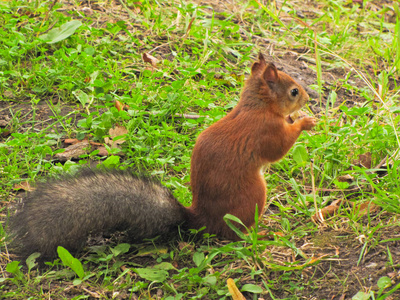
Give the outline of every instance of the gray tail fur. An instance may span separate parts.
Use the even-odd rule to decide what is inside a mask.
[[[126,171],[111,170],[105,171],[98,171],[86,169],[73,176],[66,175],[58,179],[51,179],[46,182],[39,184],[36,190],[28,194],[22,202],[15,215],[10,218],[10,231],[13,238],[12,246],[18,254],[26,255],[39,251],[43,257],[51,257],[55,255],[57,246],[62,246],[71,251],[78,251],[85,243],[89,235],[99,233],[104,231],[127,230],[130,237],[134,239],[140,239],[153,236],[171,231],[171,227],[175,227],[185,220],[185,209],[173,196],[169,190],[153,180],[134,175]]]

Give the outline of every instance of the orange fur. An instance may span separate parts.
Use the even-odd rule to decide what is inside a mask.
[[[192,154],[191,171],[191,182],[193,197],[193,204],[188,210],[188,224],[190,228],[198,228],[206,225],[206,231],[227,238],[235,240],[237,236],[225,223],[223,216],[228,213],[236,216],[248,227],[254,225],[255,208],[257,204],[259,213],[263,213],[266,197],[266,184],[263,175],[266,165],[282,158],[294,144],[302,130],[310,130],[315,124],[315,119],[311,117],[305,117],[290,124],[285,119],[289,114],[301,108],[308,101],[308,96],[304,89],[288,75],[277,70],[275,66],[265,62],[264,58],[260,53],[259,60],[253,64],[251,76],[246,83],[237,106],[228,114],[199,135]],[[294,88],[299,91],[297,97],[292,97],[291,92]]]

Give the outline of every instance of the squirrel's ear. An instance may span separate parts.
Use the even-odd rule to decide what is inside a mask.
[[[265,59],[262,53],[263,52],[259,52],[258,58],[261,63],[263,61],[265,64]]]
[[[276,67],[273,63],[269,63],[265,70],[263,74],[263,78],[268,82],[272,82],[273,83],[277,82],[278,78],[278,72]]]
[[[252,74],[254,74],[261,71],[265,68],[266,64],[265,58],[264,57],[261,52],[260,52],[258,57],[259,61],[254,63],[252,66],[251,71]]]

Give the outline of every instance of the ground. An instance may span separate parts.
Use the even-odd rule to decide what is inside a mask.
[[[307,111],[320,119],[320,125],[312,135],[301,140],[298,145],[307,145],[309,159],[303,164],[296,156],[296,145],[287,159],[267,170],[268,206],[260,222],[260,229],[274,232],[275,237],[236,243],[208,237],[195,239],[189,234],[178,240],[148,242],[131,245],[131,251],[119,255],[103,249],[95,255],[86,252],[77,254],[91,276],[77,284],[73,284],[74,273],[58,263],[47,271],[46,267],[29,271],[24,265],[22,277],[6,268],[6,264],[20,259],[2,247],[0,289],[9,299],[29,297],[77,299],[73,297],[117,299],[136,299],[173,297],[211,299],[227,297],[226,278],[234,278],[246,299],[400,299],[400,229],[399,210],[395,207],[399,202],[396,158],[398,121],[398,76],[385,52],[364,36],[377,34],[386,43],[387,35],[399,34],[398,6],[388,1],[353,1],[329,3],[319,1],[263,3],[278,19],[269,19],[268,14],[259,10],[257,1],[238,3],[226,1],[197,1],[170,4],[147,1],[63,2],[55,8],[60,15],[71,17],[95,28],[109,29],[107,35],[90,40],[83,31],[78,34],[88,40],[87,45],[103,45],[100,40],[113,46],[103,53],[105,61],[115,56],[115,64],[101,70],[114,86],[94,84],[122,102],[128,95],[125,89],[132,89],[131,99],[143,92],[139,84],[141,79],[146,93],[144,118],[156,128],[169,121],[186,140],[176,143],[185,147],[180,157],[165,165],[139,160],[153,174],[163,174],[162,179],[178,198],[188,198],[188,162],[196,134],[231,109],[233,99],[238,99],[242,83],[259,51],[302,85],[311,96]],[[15,185],[51,173],[52,165],[63,168],[65,162],[56,158],[54,151],[68,147],[64,138],[77,138],[84,133],[96,142],[104,143],[103,136],[97,134],[99,128],[78,127],[95,111],[92,119],[102,121],[101,116],[110,109],[110,105],[79,106],[77,99],[60,86],[67,77],[59,76],[45,92],[37,92],[41,101],[34,104],[35,79],[21,80],[7,77],[0,103],[0,143],[6,148],[28,131],[61,136],[51,145],[53,152],[32,159],[32,168],[21,166],[21,171],[11,174],[4,160],[1,168],[8,177],[2,188],[1,217],[5,225],[8,210],[13,213],[16,202],[26,193]],[[57,23],[46,24],[52,19],[37,7],[19,7],[11,12],[19,18],[18,31],[39,20],[49,28]],[[183,91],[180,95],[189,104],[159,105],[158,98],[163,98],[163,89],[183,78]],[[170,68],[147,84],[145,71],[154,72],[153,66],[140,60],[145,52],[155,56]],[[129,242],[124,235],[105,236],[91,238],[87,246],[102,247]],[[335,200],[341,199],[338,209],[321,220],[315,219],[314,197],[318,198],[320,208],[327,207]],[[155,267],[164,280],[153,280],[140,272]],[[194,114],[198,120],[193,123],[177,116],[183,113]],[[89,82],[93,70],[88,68],[78,80]],[[117,21],[125,21],[118,37],[112,30]],[[92,164],[86,156],[71,159],[79,164]],[[119,154],[121,161],[132,162],[130,151]],[[125,111],[141,109],[136,101],[128,100],[130,106]],[[42,159],[51,162],[36,173],[33,167],[41,164]],[[21,164],[23,154],[6,153]],[[59,118],[69,114],[72,119],[67,127]],[[317,55],[314,46],[314,32],[321,43]],[[125,126],[140,136],[139,126],[130,124]],[[157,120],[157,114],[168,110],[168,119]],[[113,124],[127,124],[126,118],[119,116]],[[63,44],[64,49],[74,48],[79,41]],[[201,64],[189,61],[195,55],[204,60]],[[143,143],[133,142],[131,149],[144,148]],[[47,55],[60,50],[56,47],[43,50]],[[166,269],[157,269],[163,261],[169,264]],[[221,36],[227,36],[237,33],[235,38],[223,40]],[[201,107],[202,97],[212,103]],[[155,91],[145,85],[160,86],[160,90]],[[317,22],[328,16],[333,16],[331,21]],[[315,25],[306,33],[305,23]],[[91,91],[103,102],[103,94]],[[90,94],[81,82],[76,85]],[[384,206],[384,201],[393,203],[392,208]],[[92,157],[96,164],[105,159]],[[79,58],[68,62],[73,67]],[[217,30],[209,24],[216,21]],[[335,47],[335,40],[344,40]],[[315,175],[316,187],[310,178]],[[200,93],[190,95],[189,89]],[[211,26],[207,32],[201,31],[207,26]],[[174,5],[181,9],[175,14]],[[379,140],[387,143],[378,147]],[[150,150],[145,156],[154,157]],[[213,81],[216,86],[202,82]],[[374,89],[380,96],[373,96]]]

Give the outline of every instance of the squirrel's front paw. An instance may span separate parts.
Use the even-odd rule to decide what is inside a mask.
[[[301,126],[302,130],[310,130],[317,124],[317,120],[314,117],[306,116],[299,120],[301,122]]]

